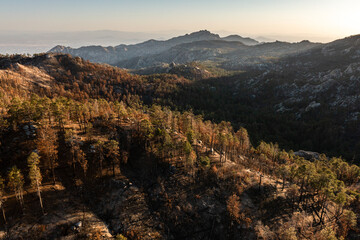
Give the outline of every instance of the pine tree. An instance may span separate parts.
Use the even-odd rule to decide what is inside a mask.
[[[43,166],[44,166],[46,170],[51,171],[54,185],[56,184],[55,171],[56,166],[57,168],[57,156],[58,152],[57,139],[56,131],[54,130],[50,127],[46,125],[39,129],[38,133],[38,137],[36,141],[36,145],[40,155],[41,155]]]
[[[117,141],[113,140],[112,140],[108,142],[107,141],[106,147],[108,151],[107,153],[107,157],[109,157],[112,163],[113,172],[113,176],[115,176],[115,163],[118,163],[119,161],[119,143]]]
[[[15,166],[13,166],[9,172],[8,177],[8,184],[10,189],[13,190],[16,196],[16,198],[19,202],[21,207],[22,210],[24,205],[23,194],[23,186],[24,184],[23,175],[22,175],[20,170]]]
[[[82,149],[77,145],[75,149],[75,154],[76,160],[80,165],[83,171],[83,175],[86,180],[86,174],[88,167],[88,162],[86,158],[86,156]]]
[[[100,176],[102,176],[103,169],[104,153],[104,149],[105,145],[103,141],[99,140],[98,140],[95,146],[98,154],[99,166]]]
[[[40,158],[38,154],[36,152],[32,152],[28,158],[27,160],[29,169],[29,177],[31,182],[31,186],[36,188],[37,194],[39,198],[40,204],[43,214],[44,214],[43,204],[42,201],[40,188],[41,186],[42,177],[39,166],[38,166],[40,162]]]

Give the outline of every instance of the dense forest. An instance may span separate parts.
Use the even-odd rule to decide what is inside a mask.
[[[66,235],[77,239],[325,239],[356,239],[359,235],[360,197],[360,167],[341,158],[321,154],[315,159],[305,159],[295,154],[290,148],[299,145],[295,143],[284,146],[261,137],[265,135],[277,135],[281,130],[295,136],[299,132],[288,132],[286,128],[291,119],[283,120],[283,116],[266,115],[264,108],[252,114],[251,103],[239,105],[236,98],[230,99],[226,81],[233,81],[234,76],[201,80],[195,80],[172,74],[158,74],[145,76],[133,75],[124,70],[106,65],[93,63],[61,54],[42,54],[33,56],[1,56],[0,61],[0,204],[2,211],[1,221],[4,239],[56,239]],[[265,123],[273,132],[259,133]],[[99,227],[95,221],[105,223],[107,227]],[[250,135],[244,126],[251,129]],[[317,141],[316,136],[308,141]]]

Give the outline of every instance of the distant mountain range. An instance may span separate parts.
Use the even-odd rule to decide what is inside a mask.
[[[92,46],[88,46],[77,48],[73,48],[62,46],[56,46],[48,52],[55,53],[65,53],[81,57],[92,62],[105,63],[124,68],[133,69],[139,69],[159,66],[173,62],[179,64],[195,61],[203,61],[208,60],[220,62],[226,67],[232,68],[255,63],[260,63],[270,58],[283,56],[304,51],[318,45],[319,44],[306,41],[298,43],[290,43],[277,41],[272,43],[262,43],[250,38],[246,38],[236,35],[232,35],[222,38],[217,34],[212,33],[206,30],[200,31],[172,38],[166,41],[150,40],[138,44],[128,45],[124,44],[112,47]]]

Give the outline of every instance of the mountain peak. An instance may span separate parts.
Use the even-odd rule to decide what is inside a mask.
[[[50,50],[47,52],[61,52],[67,49],[69,47],[66,47],[62,45],[58,45],[54,47]]]
[[[211,33],[210,31],[206,30],[201,30],[199,31],[172,38],[167,41],[169,43],[175,44],[190,43],[188,42],[202,41],[221,40],[220,36],[217,34]]]
[[[194,36],[198,35],[207,36],[205,35],[212,36],[220,36],[217,34],[211,33],[210,31],[206,30],[200,30],[196,32],[193,32],[187,35]]]
[[[184,36],[180,36],[181,39],[181,37],[186,38],[192,38],[204,40],[217,40],[221,39],[219,35],[211,32],[207,30],[198,30],[200,31],[189,33],[191,34],[185,34]]]

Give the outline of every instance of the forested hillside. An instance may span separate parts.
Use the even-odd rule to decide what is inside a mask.
[[[205,83],[187,79],[179,75],[163,74],[144,76],[133,75],[123,70],[107,65],[94,64],[68,55],[42,54],[34,56],[4,56],[0,58],[0,160],[1,168],[0,201],[3,215],[1,219],[1,236],[6,239],[252,239],[355,239],[359,238],[360,194],[360,168],[339,157],[328,157],[323,153],[315,159],[306,160],[293,152],[283,150],[277,143],[252,141],[246,129],[223,119],[232,120],[220,110],[210,113],[203,99],[207,99],[209,106],[215,107],[220,88],[216,84],[225,84],[212,78]],[[189,110],[193,105],[199,113],[203,105],[204,116],[198,115]],[[207,92],[197,96],[199,90]]]
[[[144,82],[148,89],[139,89],[139,83],[131,90],[125,86],[124,91],[135,91],[146,104],[156,103],[169,106],[174,110],[191,110],[196,114],[200,114],[206,119],[218,122],[223,120],[230,121],[236,129],[243,126],[250,132],[251,139],[256,145],[262,140],[277,142],[288,151],[302,149],[326,153],[330,156],[341,156],[354,163],[359,163],[360,132],[358,126],[360,109],[358,93],[360,74],[359,62],[360,56],[360,43],[359,34],[324,44],[303,41],[296,43],[278,42],[264,43],[248,46],[239,41],[229,41],[207,31],[198,32],[164,41],[151,41],[132,46],[126,53],[132,52],[133,48],[139,50],[135,55],[125,57],[119,53],[113,53],[117,56],[125,58],[110,64],[131,69],[132,73],[144,75],[137,83]],[[92,61],[99,62],[92,54],[90,47],[79,50],[59,51],[81,56]],[[159,88],[150,81],[160,78],[161,87]],[[111,50],[103,52],[106,56],[111,55]],[[160,50],[153,46],[163,46]],[[174,74],[172,75],[153,75],[158,74]]]

